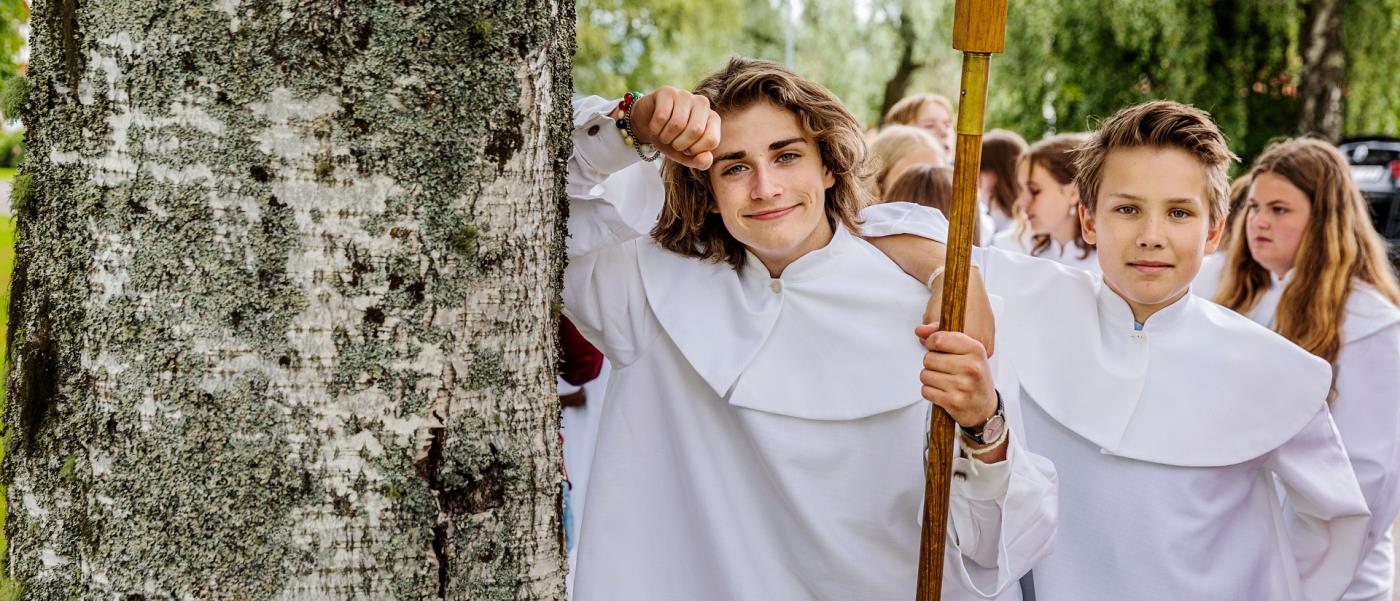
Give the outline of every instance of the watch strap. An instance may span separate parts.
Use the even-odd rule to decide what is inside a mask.
[[[999,391],[996,391],[997,399],[996,411],[983,423],[978,425],[976,431],[959,423],[959,427],[963,434],[979,445],[986,445],[988,441],[984,440],[982,436],[983,432],[983,427],[994,418],[998,416],[1004,416],[1004,404]]]

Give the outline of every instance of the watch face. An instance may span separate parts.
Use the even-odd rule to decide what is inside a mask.
[[[982,439],[989,442],[999,439],[1002,435],[1006,427],[1006,423],[1003,415],[997,414],[990,418],[983,427],[982,435]]]

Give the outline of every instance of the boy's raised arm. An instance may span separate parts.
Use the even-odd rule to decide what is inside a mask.
[[[651,148],[632,146],[617,125],[624,116],[637,120],[630,128],[644,144],[651,143],[664,155],[693,164],[710,163],[710,151],[718,141],[719,121],[704,98],[675,88],[663,88],[636,101],[629,116],[620,109],[621,102],[593,96],[573,99],[572,151],[566,167],[566,191],[570,201],[566,249],[569,260],[564,276],[563,307],[585,338],[621,366],[638,353],[638,340],[645,338],[646,321],[636,309],[646,305],[633,248],[623,243],[649,235],[666,196],[658,169],[639,160]]]
[[[570,257],[581,256],[605,245],[647,235],[660,209],[664,194],[658,170],[639,164],[643,152],[653,147],[669,159],[696,167],[707,167],[713,160],[711,151],[718,144],[720,119],[705,98],[669,86],[636,100],[630,115],[620,109],[620,101],[593,96],[573,99],[572,106],[574,114],[572,136],[573,148],[566,169],[566,191],[572,202],[569,223],[568,253]],[[630,129],[640,141],[639,145],[630,145],[618,123],[623,117],[632,120]]]
[[[925,312],[924,321],[928,325],[939,321],[942,303],[942,281],[930,282],[942,269],[946,257],[947,221],[937,210],[908,203],[886,203],[868,207],[861,211],[865,239],[885,254],[907,274],[919,281],[931,285],[931,296]],[[994,353],[995,321],[990,302],[979,270],[974,266],[970,273],[965,324],[965,332],[983,344],[989,357]]]

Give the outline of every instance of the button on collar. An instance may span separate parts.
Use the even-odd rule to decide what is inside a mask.
[[[770,288],[772,292],[776,294],[782,292],[782,285],[780,280],[773,280],[770,284]]]

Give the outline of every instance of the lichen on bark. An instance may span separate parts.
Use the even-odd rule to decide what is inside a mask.
[[[10,575],[23,584],[26,598],[347,598],[562,599],[562,552],[559,542],[557,412],[552,391],[553,319],[561,260],[561,197],[573,15],[571,3],[342,1],[265,3],[126,0],[97,4],[42,0],[35,3],[34,55],[25,115],[30,129],[29,197],[22,216],[12,307],[9,440],[3,475],[10,488]],[[419,459],[424,440],[438,448],[427,472]]]

